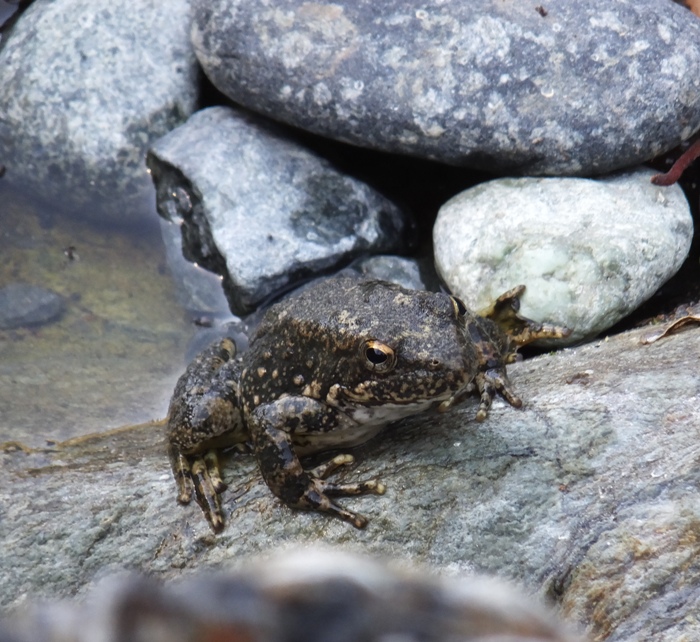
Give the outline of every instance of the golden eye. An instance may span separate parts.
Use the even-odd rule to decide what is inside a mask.
[[[453,296],[450,296],[453,306],[456,315],[459,320],[464,320],[468,312],[466,307],[464,303],[458,298]]]
[[[395,366],[396,360],[396,355],[392,348],[378,341],[371,340],[364,343],[362,350],[364,355],[366,368],[375,372],[387,372]]]

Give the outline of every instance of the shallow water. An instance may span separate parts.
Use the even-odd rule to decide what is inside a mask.
[[[164,417],[175,381],[185,367],[184,349],[195,330],[187,314],[177,301],[175,284],[168,269],[156,213],[146,214],[137,230],[102,227],[34,205],[11,190],[4,180],[0,183],[0,287],[19,282],[49,288],[63,297],[66,309],[58,320],[41,326],[0,330],[0,441],[18,441],[33,447],[53,441]]]

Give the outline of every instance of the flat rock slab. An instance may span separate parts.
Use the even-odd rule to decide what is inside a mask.
[[[187,258],[222,276],[224,288],[232,310],[237,314],[250,312],[275,293],[302,279],[347,263],[358,255],[405,250],[410,223],[395,205],[365,184],[341,173],[325,160],[289,138],[288,133],[273,123],[242,111],[225,107],[213,107],[194,114],[184,125],[157,142],[149,153],[147,161],[157,188],[159,214],[165,218],[182,223],[183,251]]]
[[[440,209],[433,231],[436,269],[451,292],[462,298],[470,309],[483,310],[502,293],[520,284],[528,287],[522,298],[522,313],[529,318],[561,324],[574,330],[567,340],[541,343],[547,345],[572,344],[595,336],[613,325],[643,303],[677,272],[688,255],[693,237],[693,219],[684,193],[678,186],[658,187],[650,182],[651,170],[640,169],[600,179],[566,178],[505,178],[482,183],[455,196]]]
[[[190,0],[176,0],[163,4],[140,0],[130,3],[127,10],[107,0],[35,0],[20,17],[0,52],[0,159],[7,167],[5,180],[61,210],[100,220],[127,223],[152,212],[153,188],[143,163],[149,144],[184,121],[195,108],[200,72],[187,35],[191,16]]]
[[[606,0],[549,0],[540,12],[534,3],[440,0],[377,3],[370,0],[339,0],[331,4],[282,0],[197,0],[192,42],[206,74],[221,91],[243,106],[316,133],[363,146],[503,173],[566,175],[600,174],[642,162],[674,146],[700,127],[700,20],[680,6],[656,0],[611,3]]]
[[[343,500],[372,519],[364,532],[325,516],[296,512],[281,505],[263,483],[252,457],[228,458],[223,475],[229,486],[222,499],[228,524],[221,536],[213,536],[197,505],[179,506],[163,443],[163,426],[149,425],[71,444],[51,453],[27,453],[9,448],[1,458],[6,482],[0,488],[0,538],[2,545],[0,598],[6,607],[38,596],[65,596],[85,591],[97,578],[130,567],[164,578],[174,578],[201,568],[237,566],[243,559],[294,543],[320,542],[341,548],[407,558],[453,572],[482,571],[513,579],[555,601],[564,617],[583,624],[595,639],[632,642],[643,637],[665,642],[700,636],[700,568],[697,563],[700,519],[698,451],[700,330],[696,326],[647,346],[639,343],[649,329],[625,333],[601,342],[529,360],[510,367],[512,382],[526,403],[521,411],[497,402],[485,423],[474,423],[476,400],[452,412],[394,427],[359,451],[357,467],[343,476],[346,481],[377,476],[387,484],[387,495]]]

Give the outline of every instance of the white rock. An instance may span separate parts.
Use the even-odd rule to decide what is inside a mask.
[[[467,190],[454,197],[441,208],[433,232],[437,270],[451,291],[476,310],[483,308],[501,293],[521,283],[528,287],[522,301],[522,314],[535,319],[562,323],[574,329],[569,344],[593,336],[611,326],[646,300],[679,269],[688,253],[693,233],[693,224],[687,201],[680,187],[658,187],[650,183],[651,170],[642,169],[598,180],[575,178],[540,178],[498,179]]]

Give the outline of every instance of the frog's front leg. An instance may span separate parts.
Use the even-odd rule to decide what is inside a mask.
[[[330,497],[369,494],[384,494],[385,486],[375,479],[355,483],[339,484],[330,482],[326,479],[341,466],[353,463],[354,457],[347,454],[339,455],[312,469],[305,471],[295,450],[294,440],[303,441],[308,433],[310,442],[313,437],[313,431],[323,432],[323,424],[332,422],[336,411],[312,399],[306,398],[285,397],[274,402],[256,407],[249,416],[248,425],[254,452],[266,483],[275,495],[289,506],[297,509],[327,512],[359,528],[364,528],[368,522],[367,518],[335,503]]]
[[[480,404],[476,417],[476,421],[484,421],[497,393],[512,406],[518,408],[522,407],[522,401],[513,390],[507,376],[505,366],[521,359],[516,349],[539,339],[549,339],[564,338],[571,334],[571,329],[553,324],[537,322],[519,315],[520,297],[525,290],[525,285],[520,285],[503,294],[488,308],[482,311],[467,323],[468,332],[474,340],[480,366],[474,382],[480,395]]]

